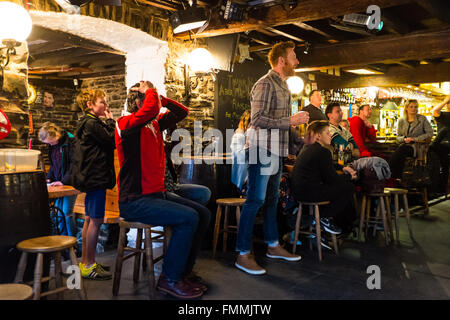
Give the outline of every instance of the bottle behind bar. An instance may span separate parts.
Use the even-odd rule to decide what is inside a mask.
[[[338,162],[338,164],[343,166],[344,164],[344,145],[339,145]]]

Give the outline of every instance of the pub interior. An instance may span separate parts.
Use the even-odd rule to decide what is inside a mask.
[[[450,212],[449,189],[450,133],[450,3],[445,0],[363,0],[357,1],[279,0],[0,0],[0,299],[10,300],[168,300],[191,299],[197,300],[422,299],[450,299]],[[278,173],[255,177],[255,164],[249,165],[249,140],[255,128],[280,129],[281,146],[284,132],[289,135],[286,155],[268,151],[280,160]],[[309,173],[323,179],[315,191]],[[317,168],[329,159],[330,175]],[[278,57],[274,45],[289,44]],[[338,211],[336,202],[348,200]],[[381,280],[369,277],[381,271]],[[308,193],[325,197],[306,197]],[[266,86],[257,86],[263,78]]]

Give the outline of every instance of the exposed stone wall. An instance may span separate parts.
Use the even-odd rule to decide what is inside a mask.
[[[188,117],[177,126],[183,128],[193,131],[194,121],[202,121],[204,131],[214,126],[214,82],[211,76],[207,75],[200,78],[196,77],[191,72],[190,77],[191,92],[190,96],[186,96],[185,83],[185,64],[187,60],[188,53],[196,47],[190,42],[184,42],[173,38],[169,38],[169,52],[166,63],[166,77],[165,84],[168,97],[181,102],[188,106],[190,110]],[[198,45],[201,46],[200,39]]]
[[[35,79],[29,79],[29,83],[35,88],[37,95],[35,102],[31,105],[29,110],[32,116],[33,126],[33,132],[30,136],[33,140],[32,144],[33,149],[41,150],[46,157],[47,149],[47,145],[39,141],[38,137],[38,133],[44,122],[51,121],[67,131],[74,133],[77,123],[79,111],[75,103],[76,89],[71,81]],[[44,92],[52,94],[54,99],[53,106],[44,106]]]

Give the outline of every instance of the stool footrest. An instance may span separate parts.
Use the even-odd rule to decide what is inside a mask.
[[[66,287],[59,287],[61,288],[57,288],[50,291],[48,291],[41,293],[40,297],[44,297],[45,296],[54,294],[62,292],[66,290],[70,290]]]
[[[42,277],[40,282],[43,283],[48,282],[53,279],[55,278],[51,276],[46,276],[48,277]],[[33,286],[34,282],[32,281],[28,281],[30,282],[19,282],[21,283]]]

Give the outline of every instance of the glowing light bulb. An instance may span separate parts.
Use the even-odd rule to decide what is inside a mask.
[[[292,94],[298,94],[302,92],[304,88],[304,82],[301,77],[295,76],[291,76],[293,77],[288,78],[286,82],[287,82],[289,89],[290,90]]]
[[[11,2],[0,2],[0,41],[7,39],[15,40],[21,42],[27,39],[27,38],[31,32],[32,26],[32,21],[30,16],[28,12],[21,6]]]
[[[203,48],[198,48],[194,50],[189,54],[187,65],[188,64],[192,71],[196,72],[208,72],[211,70],[213,62],[213,58],[210,52],[207,50]]]

